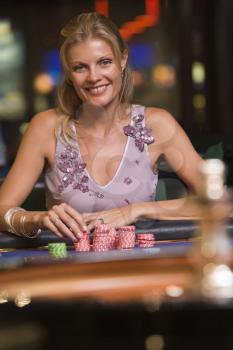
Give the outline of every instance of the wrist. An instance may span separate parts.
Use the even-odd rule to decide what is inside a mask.
[[[136,210],[137,216],[136,220],[138,220],[151,219],[156,220],[158,215],[157,214],[156,206],[156,202],[139,202],[141,203],[136,203]]]
[[[44,228],[43,220],[45,215],[47,214],[47,211],[28,211],[27,214],[26,220],[25,220],[27,227],[29,230],[42,229]]]
[[[136,203],[132,204],[133,209],[134,213],[134,217],[135,221],[137,221],[141,219],[148,219],[150,216],[149,212],[148,212],[150,208],[149,209],[148,202],[138,202],[140,203]]]
[[[40,212],[30,211],[24,211],[23,213],[19,213],[17,219],[16,217],[17,222],[18,230],[21,236],[24,236],[30,238],[35,238],[41,231],[41,227],[40,222],[38,219],[40,215]]]

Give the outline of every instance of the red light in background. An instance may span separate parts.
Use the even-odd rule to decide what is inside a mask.
[[[122,36],[125,40],[128,40],[134,35],[144,31],[148,27],[156,25],[157,22],[159,17],[159,0],[145,0],[145,11],[146,13],[136,17],[133,21],[125,22],[119,30]],[[103,14],[108,17],[109,11],[109,1],[107,0],[95,0],[95,11],[99,13]]]
[[[108,16],[109,8],[109,4],[108,0],[95,0],[95,11],[102,14],[106,16]]]
[[[158,0],[145,0],[145,4],[146,14],[149,15],[153,16],[157,22],[159,11],[159,5]]]

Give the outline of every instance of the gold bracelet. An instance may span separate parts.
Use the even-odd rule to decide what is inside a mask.
[[[20,207],[14,207],[12,208],[11,208],[6,212],[4,216],[4,220],[6,224],[7,228],[8,231],[17,235],[18,235],[18,233],[15,229],[13,225],[13,218],[15,214],[19,211],[26,211],[26,210]]]
[[[40,229],[36,229],[32,231],[29,233],[27,233],[25,229],[25,225],[26,215],[22,215],[20,218],[19,225],[20,223],[20,232],[23,237],[31,238],[35,238],[40,234],[42,230]]]
[[[25,224],[26,215],[22,215],[20,218],[19,223],[20,231],[21,235],[24,235],[25,233],[25,228],[24,224]]]

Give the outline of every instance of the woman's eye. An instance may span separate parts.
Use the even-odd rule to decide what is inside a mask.
[[[77,72],[81,71],[85,69],[85,67],[81,65],[77,65],[73,67],[72,66],[72,71]]]
[[[112,63],[112,60],[108,59],[105,59],[100,62],[103,66],[108,65]]]

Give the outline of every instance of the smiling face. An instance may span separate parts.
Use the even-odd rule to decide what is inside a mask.
[[[107,107],[108,105],[119,101],[119,95],[122,83],[122,70],[124,69],[127,59],[127,54],[123,55],[122,59],[118,62],[109,44],[105,40],[98,38],[89,38],[82,43],[78,43],[70,47],[68,54],[68,63],[70,70],[69,77],[74,87],[76,92],[83,102],[87,102],[102,107]]]

